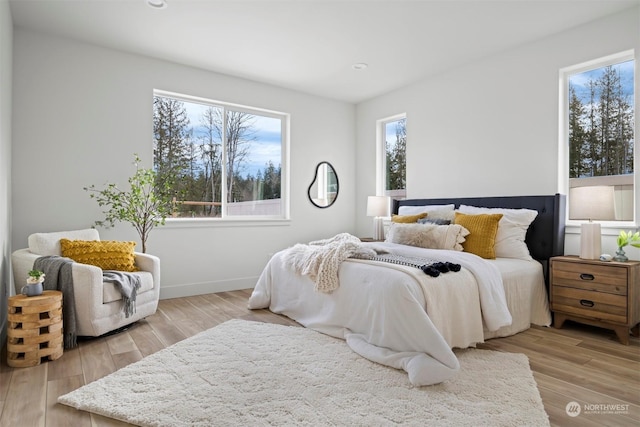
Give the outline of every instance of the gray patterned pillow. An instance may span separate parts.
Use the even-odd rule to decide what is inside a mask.
[[[419,219],[417,222],[421,224],[425,224],[444,225],[449,225],[451,224],[451,220],[439,218],[432,219],[428,218],[422,218],[424,219]]]
[[[465,240],[465,236],[469,235],[469,231],[465,228],[458,224],[448,225],[422,224],[409,224],[393,223],[390,227],[386,241],[391,243],[395,243],[425,248],[436,249],[443,249],[459,251],[463,250],[462,244]]]

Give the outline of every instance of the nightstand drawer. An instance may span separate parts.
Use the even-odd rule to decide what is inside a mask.
[[[562,286],[580,289],[590,290],[620,295],[627,295],[628,269],[624,267],[617,267],[614,265],[597,265],[583,264],[572,262],[554,261],[553,266],[553,284],[557,286]]]
[[[573,288],[569,287],[554,286],[552,292],[552,310],[559,311],[570,314],[619,323],[627,323],[627,299],[626,295],[620,295]]]

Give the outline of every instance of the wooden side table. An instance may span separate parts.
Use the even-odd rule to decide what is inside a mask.
[[[551,309],[554,313],[554,326],[560,329],[566,319],[614,330],[621,343],[628,345],[630,328],[634,336],[638,336],[640,319],[640,261],[616,262],[602,262],[598,260],[586,260],[571,256],[551,257],[551,290],[550,294]]]
[[[58,291],[44,291],[40,296],[33,296],[17,295],[9,298],[8,305],[9,311],[8,315],[7,346],[7,364],[12,367],[27,367],[39,365],[44,357],[51,361],[62,357],[63,351],[62,293]]]

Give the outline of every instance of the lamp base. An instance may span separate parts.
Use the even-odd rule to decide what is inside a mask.
[[[384,233],[384,229],[383,218],[381,217],[374,217],[373,221],[374,221],[373,239],[376,240],[384,240],[385,238]]]
[[[581,224],[581,245],[580,258],[592,260],[599,259],[601,254],[601,227],[599,223],[590,222]]]

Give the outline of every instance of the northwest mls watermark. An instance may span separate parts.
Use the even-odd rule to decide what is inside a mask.
[[[597,404],[589,403],[581,404],[572,400],[565,407],[566,414],[571,417],[576,417],[580,415],[624,415],[629,414],[629,404],[625,404],[595,403]]]

